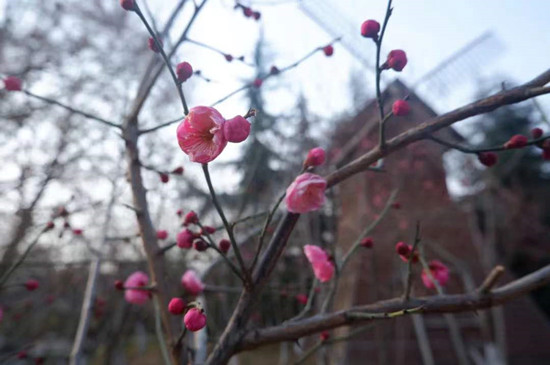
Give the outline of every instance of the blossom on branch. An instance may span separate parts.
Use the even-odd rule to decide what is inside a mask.
[[[202,292],[205,286],[200,279],[193,270],[187,270],[184,274],[181,279],[181,283],[185,290],[189,292],[189,294],[195,296]]]
[[[311,264],[315,275],[317,279],[321,282],[325,282],[329,281],[332,277],[334,273],[334,263],[331,261],[329,256],[324,250],[317,246],[311,245],[304,245],[304,252],[308,260]]]
[[[432,260],[429,264],[429,270],[433,278],[437,281],[440,286],[445,286],[448,281],[449,277],[449,270],[446,265],[441,262],[437,260]],[[435,289],[435,285],[426,271],[427,270],[423,270],[421,276],[424,286],[429,289]]]
[[[192,308],[184,315],[184,323],[186,328],[190,331],[194,332],[199,330],[205,327],[206,323],[206,317],[201,309],[197,308]]]
[[[126,289],[125,294],[125,300],[130,303],[139,305],[143,304],[149,300],[150,296],[149,290],[145,289]],[[137,271],[130,275],[126,280],[124,284],[124,288],[135,288],[147,286],[149,279],[148,275],[141,271]]]
[[[325,179],[318,175],[310,173],[305,173],[298,176],[291,184],[286,191],[285,201],[288,211],[294,213],[305,213],[317,210],[324,204],[325,198],[324,194],[327,183]]]

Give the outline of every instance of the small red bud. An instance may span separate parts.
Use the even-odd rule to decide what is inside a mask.
[[[304,168],[321,165],[325,162],[326,156],[325,150],[324,149],[320,147],[315,147],[317,148],[314,148],[309,151],[303,164]]]
[[[28,356],[26,351],[22,350],[17,353],[17,358],[20,359],[26,359]]]
[[[480,163],[488,167],[490,167],[494,165],[498,162],[498,156],[496,153],[492,152],[482,152],[478,154],[478,159]]]
[[[193,69],[191,65],[187,62],[181,62],[183,63],[179,63],[176,67],[176,73],[178,81],[183,82],[184,82],[190,78],[193,74]]]
[[[34,363],[35,361],[35,365],[40,365],[44,364],[45,360],[43,357],[36,357]]]
[[[81,236],[83,234],[83,230],[81,229],[74,229],[73,228],[72,233],[77,236]]]
[[[176,242],[178,247],[185,249],[191,248],[192,244],[193,244],[193,240],[195,236],[193,232],[186,228],[186,229],[182,230],[176,237]]]
[[[540,128],[535,128],[531,130],[531,134],[534,139],[536,139],[540,138],[543,134],[543,130]]]
[[[411,109],[409,104],[407,101],[403,100],[400,99],[395,101],[392,106],[392,111],[395,116],[404,116],[408,115]]]
[[[169,175],[165,173],[159,173],[159,176],[162,183],[168,183],[170,178],[169,179]]]
[[[388,55],[385,66],[385,67],[382,68],[389,68],[394,69],[394,70],[399,72],[403,70],[403,69],[406,65],[408,61],[406,55],[406,53],[402,50],[392,50]]]
[[[308,298],[305,294],[297,294],[295,297],[297,301],[301,304],[305,305],[307,304]]]
[[[30,279],[26,281],[24,285],[28,291],[32,291],[36,290],[39,286],[39,282],[37,280],[33,279]]]
[[[397,202],[395,202],[391,204],[391,206],[392,208],[397,210],[401,209],[402,205],[401,207],[401,203]]]
[[[176,213],[180,218],[183,214],[183,210],[182,209],[178,209],[176,212]]]
[[[123,9],[130,11],[134,10],[134,0],[120,0],[120,4]]]
[[[251,8],[247,7],[243,7],[243,14],[245,17],[249,17],[253,16],[253,10]]]
[[[507,141],[504,145],[504,147],[508,149],[521,148],[527,145],[528,141],[527,137],[526,137],[522,135],[518,134],[513,136],[512,136],[509,141]]]
[[[372,248],[373,246],[373,239],[370,237],[364,237],[360,242],[361,246],[362,246],[366,248]]]
[[[396,245],[396,251],[398,255],[402,256],[406,256],[410,254],[411,249],[408,245],[403,242],[398,242]]]
[[[172,174],[177,175],[182,175],[184,171],[184,168],[181,166],[180,166],[176,168],[171,171]]]
[[[363,37],[370,38],[374,39],[374,40],[378,39],[378,34],[380,30],[380,24],[375,20],[366,20],[368,21],[363,22],[361,26],[361,34]]]
[[[258,21],[261,17],[261,13],[257,11],[255,11],[254,13],[253,11],[253,16],[256,21]]]
[[[196,308],[192,308],[184,315],[184,323],[187,329],[193,332],[197,331],[205,327],[206,323],[206,317],[202,310]]]
[[[4,79],[4,86],[7,91],[21,91],[22,89],[22,80],[17,77],[13,76],[9,76]]]
[[[280,71],[276,66],[272,66],[270,70],[270,74],[275,75],[279,74],[280,72]]]
[[[168,305],[168,309],[171,314],[176,315],[182,314],[185,310],[186,304],[184,300],[180,298],[172,298],[169,303]]]
[[[204,226],[202,230],[201,228],[201,235],[206,234],[214,234],[216,232],[216,228],[211,226]]]
[[[332,56],[334,52],[334,49],[332,45],[328,45],[323,48],[323,50],[324,54],[328,57]]]
[[[53,229],[54,227],[55,229],[55,223],[53,221],[49,221],[46,225],[46,229],[49,230]]]
[[[199,220],[197,214],[193,211],[191,211],[187,213],[184,219],[184,225],[193,224],[195,224],[199,222]]]
[[[201,252],[205,251],[208,247],[208,245],[204,240],[200,239],[197,239],[193,241],[193,248],[198,251]]]
[[[253,82],[253,86],[257,88],[260,88],[262,86],[263,82],[264,81],[260,78],[256,78]]]
[[[224,54],[225,60],[228,62],[232,62],[233,58],[233,56],[229,54]]]
[[[168,236],[168,232],[165,230],[158,230],[157,233],[157,238],[161,240],[163,240],[167,238]]]
[[[218,246],[221,252],[222,251],[223,253],[227,253],[229,250],[231,246],[231,244],[229,240],[227,239],[223,239],[219,241]]]
[[[120,280],[115,280],[114,285],[115,289],[120,291],[124,290],[124,283]]]
[[[330,337],[329,331],[325,331],[327,330],[323,331],[322,331],[320,335],[321,341],[327,341]]]
[[[156,53],[160,53],[160,49],[157,45],[154,38],[152,37],[151,36],[148,40],[148,46],[150,50]],[[163,43],[162,40],[158,39],[158,44],[159,42],[160,47],[163,47]]]

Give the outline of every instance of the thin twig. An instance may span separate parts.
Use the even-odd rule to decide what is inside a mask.
[[[382,70],[380,66],[380,55],[382,46],[382,42],[389,19],[392,13],[392,9],[391,6],[392,0],[388,0],[385,16],[381,32],[379,38],[375,40],[376,46],[376,97],[378,105],[380,121],[379,126],[379,145],[382,150],[385,148],[385,120],[382,96],[381,91],[381,76]]]
[[[490,291],[494,286],[503,274],[505,270],[503,266],[499,265],[495,267],[494,267],[487,277],[485,279],[478,289],[479,292],[484,294],[490,292]]]
[[[228,222],[221,206],[218,201],[210,176],[208,168],[208,164],[202,164],[203,171],[210,193],[213,203],[223,223],[229,237],[234,253],[236,257],[245,280],[244,281],[245,287],[250,286],[252,282],[249,271],[248,271],[244,262],[241,255],[240,250],[235,239],[232,228]]]

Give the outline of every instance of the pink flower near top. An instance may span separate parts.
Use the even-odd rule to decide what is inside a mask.
[[[318,175],[310,173],[305,173],[298,176],[287,189],[286,192],[285,201],[288,211],[294,213],[304,213],[317,210],[324,204],[325,198],[324,194],[327,183],[325,179]]]
[[[188,330],[193,332],[201,329],[205,327],[206,323],[206,317],[202,310],[197,308],[192,308],[185,314],[184,318],[184,322],[185,326]]]
[[[429,263],[429,267],[432,277],[438,282],[440,286],[444,286],[447,284],[449,277],[449,269],[441,262],[437,260],[433,260]],[[435,289],[435,285],[425,270],[423,270],[421,276],[424,286],[429,289]]]
[[[321,165],[324,163],[326,158],[326,154],[324,149],[320,147],[317,147],[310,150],[309,151],[303,165],[305,166],[303,167],[317,166]]]
[[[150,297],[150,293],[147,289],[143,290],[137,289],[126,289],[125,294],[125,298],[127,302],[140,305],[148,301]],[[124,288],[135,288],[139,287],[148,286],[149,278],[147,274],[141,271],[137,271],[130,275],[126,280],[124,284]]]
[[[208,163],[215,159],[223,150],[228,142],[223,132],[223,127],[225,120],[221,114],[215,109],[211,107],[199,106],[191,109],[189,113],[182,123],[177,127],[177,137],[180,148],[190,157],[191,161],[201,163]]]
[[[189,292],[189,294],[196,296],[203,291],[205,286],[200,279],[193,270],[187,270],[184,274],[181,279],[181,283],[185,290]]]
[[[328,255],[324,250],[317,246],[311,245],[304,245],[304,252],[308,260],[311,264],[315,275],[317,279],[321,282],[325,282],[329,281],[332,277],[334,273],[334,264],[330,259]]]

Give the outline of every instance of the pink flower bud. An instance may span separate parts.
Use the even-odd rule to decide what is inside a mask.
[[[49,230],[53,229],[54,227],[55,229],[55,223],[53,221],[49,221],[46,225],[46,229]]]
[[[182,175],[184,171],[184,168],[181,166],[180,166],[176,168],[171,171],[172,174],[177,175]]]
[[[198,251],[201,252],[205,251],[209,246],[208,245],[203,239],[197,239],[193,241],[193,248]]]
[[[295,298],[300,304],[305,305],[307,304],[308,299],[307,295],[303,294],[297,294],[295,297]]]
[[[72,233],[77,236],[81,236],[83,234],[83,230],[81,229],[76,229],[78,228],[74,229],[73,228]]]
[[[182,209],[178,209],[176,212],[176,213],[180,218],[183,214],[183,210]]]
[[[397,254],[401,256],[405,256],[409,254],[411,250],[411,249],[408,245],[403,242],[398,242],[396,245],[396,250]]]
[[[311,245],[304,245],[304,252],[308,260],[311,264],[314,271],[314,274],[320,282],[325,282],[329,281],[332,277],[334,273],[334,264],[330,259],[328,255],[324,250],[317,246]]]
[[[388,55],[384,69],[385,68],[389,68],[394,69],[394,70],[399,72],[403,70],[407,63],[407,59],[406,54],[403,50],[392,50]]]
[[[490,167],[494,165],[498,162],[498,156],[496,153],[492,152],[482,152],[478,154],[478,159],[480,163],[488,167]]]
[[[171,314],[176,315],[182,314],[186,306],[186,304],[184,300],[180,298],[172,298],[169,303],[168,306],[168,310]]]
[[[168,236],[168,232],[165,230],[158,230],[157,233],[157,238],[161,240],[165,240]]]
[[[361,26],[361,34],[363,37],[370,38],[377,40],[378,38],[378,34],[380,30],[380,24],[375,20],[368,20],[364,22],[363,22]]]
[[[251,125],[244,117],[240,116],[234,116],[236,117],[226,120],[223,126],[223,132],[224,136],[227,141],[235,143],[239,143],[243,141],[248,137],[250,133]]]
[[[253,16],[253,10],[251,8],[247,7],[243,7],[243,15],[248,18],[249,17]]]
[[[373,239],[370,237],[365,237],[360,241],[360,245],[366,248],[372,248],[373,246]]]
[[[216,228],[211,226],[204,226],[201,230],[201,235],[208,234],[214,234],[216,232]]]
[[[260,88],[262,86],[263,82],[264,81],[260,78],[256,78],[253,82],[253,86],[257,88]]]
[[[288,211],[294,213],[305,213],[317,210],[324,204],[325,198],[324,194],[327,183],[325,179],[321,176],[309,173],[305,173],[298,176],[287,189],[286,192],[285,201]]]
[[[165,173],[159,173],[159,177],[162,183],[168,183],[170,178],[169,179],[169,175]]]
[[[125,300],[130,303],[139,305],[143,304],[149,300],[150,296],[149,290],[145,289],[126,289],[125,294]],[[147,286],[149,281],[149,278],[147,274],[141,271],[136,271],[127,278],[124,284],[124,288],[135,288]]]
[[[543,133],[543,130],[540,128],[534,128],[531,130],[531,134],[534,139],[538,139],[538,138],[542,137]]]
[[[397,210],[401,209],[402,205],[401,207],[401,203],[397,202],[395,202],[391,204],[391,206],[392,208]]]
[[[134,10],[134,0],[120,0],[120,4],[122,8],[129,11]]]
[[[39,286],[39,282],[37,280],[33,279],[30,279],[26,281],[24,285],[28,291],[32,291],[36,290]]]
[[[178,81],[183,82],[187,80],[191,77],[193,73],[193,69],[191,65],[187,62],[181,62],[183,63],[179,63],[176,67],[176,73]]]
[[[9,91],[21,91],[22,89],[22,81],[18,77],[12,76],[8,76],[10,77],[7,77],[3,80],[5,89]]]
[[[202,282],[193,270],[187,270],[184,274],[181,279],[181,283],[185,290],[191,295],[196,296],[204,290],[204,285]]]
[[[334,52],[334,49],[332,45],[328,45],[323,48],[323,50],[324,54],[328,57],[332,56]]]
[[[223,239],[219,241],[218,246],[221,252],[222,251],[223,253],[227,253],[229,250],[231,246],[231,242],[227,239]]]
[[[257,11],[255,11],[254,13],[253,11],[253,16],[256,21],[258,21],[261,17],[261,13]]]
[[[189,211],[185,216],[184,221],[184,225],[195,224],[197,224],[199,221],[197,214],[193,211]]]
[[[180,148],[190,157],[191,161],[201,163],[207,163],[215,159],[223,150],[227,144],[227,141],[222,130],[225,120],[221,114],[214,108],[202,106],[198,106],[191,109],[189,113],[181,124],[177,127],[177,137]]]
[[[322,147],[317,147],[310,150],[309,151],[303,164],[304,168],[315,166],[318,166],[324,164],[326,156],[325,151]]]
[[[176,239],[177,246],[183,249],[188,249],[192,246],[195,236],[193,232],[186,228],[177,234]]]
[[[528,141],[527,137],[526,137],[522,135],[518,134],[513,136],[512,136],[509,141],[507,141],[504,145],[505,148],[510,149],[521,148],[527,145]]]
[[[160,49],[159,47],[155,41],[156,40],[152,37],[151,36],[148,40],[148,46],[150,50],[156,53],[159,53],[161,48],[163,47],[163,44],[162,40],[158,39],[158,42],[160,46]]]
[[[184,323],[186,328],[190,331],[194,332],[199,330],[205,327],[206,323],[206,317],[203,312],[203,311],[197,308],[192,308],[184,315]]]
[[[233,56],[229,54],[224,54],[224,58],[225,58],[227,62],[232,62],[233,58]]]
[[[429,264],[429,270],[434,279],[437,281],[440,286],[445,286],[449,279],[449,269],[441,262],[437,260],[432,260]],[[423,270],[421,276],[422,281],[425,287],[429,289],[435,289],[435,285],[429,276],[426,270]]]
[[[405,116],[409,114],[411,108],[408,102],[404,100],[397,100],[393,103],[392,107],[392,111],[395,116]]]
[[[320,335],[321,341],[326,341],[330,338],[330,334],[329,331],[325,330],[326,331],[322,331]]]
[[[116,290],[120,290],[120,291],[124,290],[124,283],[120,280],[115,280],[114,285],[114,286]]]

